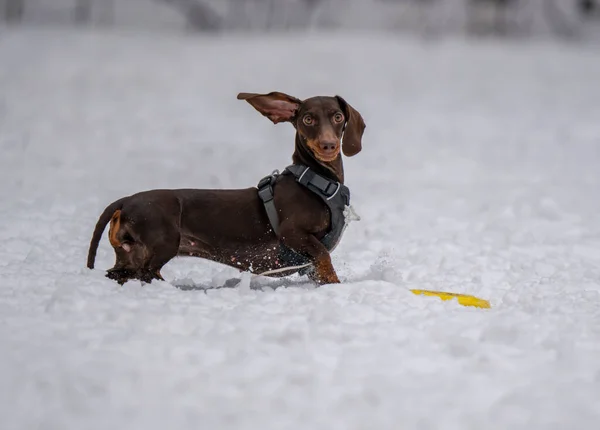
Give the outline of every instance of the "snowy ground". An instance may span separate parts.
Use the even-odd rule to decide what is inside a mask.
[[[595,429],[600,418],[600,59],[596,48],[569,45],[449,41],[426,44],[385,36],[329,35],[202,39],[129,33],[112,34],[0,29],[0,429],[341,429]],[[275,126],[235,96],[240,91],[265,92],[280,90],[302,98],[322,94],[340,94],[362,113],[367,124],[362,153],[344,162],[354,206],[363,220],[351,225],[332,259],[344,284],[317,288],[293,276],[285,285],[257,280],[238,288],[216,288],[238,273],[226,267],[196,259],[176,259],[163,269],[167,282],[145,286],[132,282],[121,288],[102,275],[114,260],[105,235],[94,272],[84,268],[89,239],[98,216],[108,202],[135,191],[158,187],[246,187],[290,161],[294,134],[290,125]],[[491,300],[492,310],[482,310],[410,294],[410,287],[469,293]],[[183,291],[173,286],[192,284],[209,290]]]

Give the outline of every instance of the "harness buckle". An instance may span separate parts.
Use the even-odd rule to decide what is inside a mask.
[[[257,187],[259,190],[269,185],[271,185],[272,179],[270,176],[268,176],[260,180],[257,186]]]
[[[273,187],[274,182],[275,183],[276,179],[280,172],[276,169],[270,175],[266,176],[260,180],[257,186],[258,190],[258,194],[263,202],[268,202],[274,198]]]
[[[333,196],[335,193],[339,188],[339,183],[335,182],[330,182],[327,186],[325,190],[323,191],[326,196],[329,197]]]

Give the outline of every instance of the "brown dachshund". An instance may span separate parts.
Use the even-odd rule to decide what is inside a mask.
[[[340,217],[332,204],[346,189],[345,204],[349,203],[349,192],[345,186],[341,150],[347,157],[361,152],[365,124],[360,114],[341,97],[312,97],[303,101],[280,92],[267,94],[240,93],[237,98],[246,101],[274,123],[290,122],[296,130],[293,164],[282,173],[262,182],[269,197],[259,196],[257,187],[233,190],[187,189],[161,189],[145,191],[119,199],[106,207],[95,227],[88,252],[87,267],[93,269],[97,248],[106,225],[110,222],[108,237],[116,255],[115,266],[108,270],[106,276],[122,284],[131,279],[137,279],[148,283],[155,279],[163,280],[159,270],[175,256],[195,256],[228,265],[244,271],[272,276],[286,276],[299,271],[299,267],[309,266],[308,276],[319,284],[340,283],[330,259],[331,244],[324,241]],[[275,209],[267,210],[266,200]]]

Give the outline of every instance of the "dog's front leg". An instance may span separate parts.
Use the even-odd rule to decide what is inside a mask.
[[[280,231],[280,238],[283,243],[290,248],[298,252],[307,254],[312,257],[314,266],[314,272],[309,277],[321,285],[326,284],[340,283],[339,279],[332,264],[329,252],[323,244],[315,237],[312,234],[295,229],[282,223]]]

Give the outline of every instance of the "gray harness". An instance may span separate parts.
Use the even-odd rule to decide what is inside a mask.
[[[285,168],[281,175],[289,174],[295,177],[296,181],[320,197],[328,207],[330,215],[330,228],[328,233],[321,239],[321,243],[331,252],[338,244],[346,226],[346,210],[350,203],[350,191],[345,185],[322,176],[318,174],[305,165],[295,164]],[[257,185],[259,196],[263,202],[269,221],[274,232],[279,236],[279,219],[274,202],[274,193],[273,188],[278,176],[280,175],[278,171],[274,171],[271,175],[264,177]],[[310,262],[309,256],[300,254],[280,243],[279,257],[280,263],[284,266],[304,265]]]

